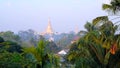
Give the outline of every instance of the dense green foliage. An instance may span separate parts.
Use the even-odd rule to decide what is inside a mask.
[[[82,31],[84,35],[79,40],[73,44],[72,45],[70,50],[67,56],[67,60],[71,62],[72,65],[75,65],[75,68],[119,68],[120,66],[120,62],[119,64],[120,60],[119,61],[120,57],[120,41],[119,27],[120,26],[115,24],[120,22],[118,20],[118,22],[113,22],[109,20],[108,16],[101,16],[99,17],[98,17],[94,19],[93,19],[92,23],[87,22],[85,25],[86,31]],[[116,16],[118,17],[114,19],[119,19],[119,18],[118,14],[119,16],[120,6],[120,0],[111,0],[110,4],[103,4],[103,9],[106,10],[110,10],[108,11],[114,14],[114,16]]]
[[[22,49],[21,51],[22,47],[16,43],[11,41],[4,41],[3,37],[2,39],[1,37],[2,41],[0,43],[0,52],[8,51],[9,52],[16,52],[21,53],[22,51]]]
[[[113,68],[119,65],[120,59],[119,61],[120,55],[119,57],[120,52],[119,48],[120,46],[120,42],[119,44],[120,39],[120,35],[116,35],[117,26],[112,24],[112,22],[108,21],[106,21],[106,22],[98,26],[95,25],[97,24],[92,24],[91,22],[91,26],[92,27],[88,29],[87,28],[88,32],[86,32],[85,36],[81,37],[79,41],[73,45],[72,46],[70,51],[68,55],[68,60],[75,64],[77,68],[77,67],[86,68],[86,65],[89,68],[102,68],[100,67],[105,68],[103,67]],[[90,23],[87,23],[85,26],[90,24]],[[115,58],[116,56],[116,60]],[[78,63],[79,61],[79,65]]]
[[[36,47],[32,46],[34,47],[25,48],[23,49],[25,54],[28,55],[30,56],[28,56],[31,61],[34,62],[36,67],[39,68],[58,68],[59,66],[59,57],[58,59],[57,55],[55,55],[47,51],[47,49],[45,49],[46,45],[47,45],[45,41],[41,40],[38,44],[38,46]]]
[[[40,41],[39,42],[37,47],[33,46],[33,47],[22,48],[21,46],[14,42],[8,41],[4,41],[4,39],[0,37],[1,38],[0,47],[0,67],[5,68],[26,68],[24,67],[33,68],[58,68],[59,66],[59,58],[56,54],[55,56],[52,52],[50,52],[46,49],[47,43],[47,42],[42,40]]]
[[[15,32],[7,31],[5,32],[0,32],[0,37],[1,37],[6,41],[11,41],[19,43],[20,41],[20,37],[17,35],[13,33]]]
[[[71,42],[75,36],[74,34],[64,34],[58,39],[61,39],[57,42],[57,46],[54,42],[45,41],[45,40],[42,36],[36,35],[34,31],[32,30],[24,31],[20,31],[17,36],[14,32],[8,31],[4,32],[0,32],[0,68],[62,68],[60,67],[65,68],[119,68],[120,66],[120,40],[119,25],[116,25],[116,22],[111,22],[113,21],[111,20],[109,20],[109,16],[99,16],[101,17],[97,17],[91,22],[87,22],[84,27],[85,27],[86,31],[80,31],[78,35],[76,35],[80,37],[80,39],[76,41],[72,44],[71,43]],[[103,10],[107,10],[112,11],[112,14],[116,16],[117,15],[118,16],[117,19],[119,19],[120,4],[120,0],[111,0],[110,4],[103,4]],[[60,45],[59,47],[63,48],[71,44],[71,48],[70,48],[68,53],[66,54],[68,55],[61,56],[56,54],[59,50],[58,45]],[[64,59],[64,61],[61,61],[60,57]],[[117,22],[118,24],[119,22],[119,21]],[[27,45],[26,47],[24,46]]]
[[[4,40],[1,36],[0,39],[0,43],[4,42]]]
[[[3,68],[23,68],[31,66],[31,62],[25,58],[20,54],[15,52],[14,53],[6,52],[2,52],[4,53],[0,53],[0,67]]]
[[[22,47],[16,43],[15,42],[7,41],[3,41],[1,42],[0,43],[0,67],[5,68],[18,68],[25,67],[30,64],[30,62],[22,56]],[[5,40],[3,38],[0,39]]]

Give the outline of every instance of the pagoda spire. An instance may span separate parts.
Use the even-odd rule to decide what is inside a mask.
[[[75,28],[75,31],[74,31],[76,35],[79,31],[79,29],[77,25]]]
[[[51,24],[50,18],[48,18],[48,25],[46,31],[47,34],[53,34],[53,30]]]

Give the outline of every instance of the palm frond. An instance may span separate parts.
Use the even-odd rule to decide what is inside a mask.
[[[98,17],[94,19],[93,20],[93,25],[95,25],[99,23],[102,23],[109,20],[108,17],[109,16],[101,16],[99,17]]]
[[[103,10],[112,9],[112,6],[108,4],[103,4],[102,7]]]

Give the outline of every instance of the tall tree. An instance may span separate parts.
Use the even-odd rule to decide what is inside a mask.
[[[78,59],[80,59],[78,58],[83,56],[79,56],[83,54],[80,53],[82,49],[88,51],[88,54],[90,54],[89,58],[91,58],[91,60],[87,60],[86,58],[83,58],[85,61],[85,59],[89,62],[98,65],[96,66],[94,67],[106,67],[112,68],[118,65],[120,63],[118,63],[120,60],[118,59],[117,58],[120,58],[120,56],[115,56],[120,54],[119,53],[120,49],[119,51],[120,42],[119,44],[120,39],[120,35],[117,35],[115,34],[117,29],[117,25],[114,25],[111,21],[110,22],[106,16],[102,17],[98,17],[94,19],[92,23],[87,23],[85,26],[85,28],[87,28],[88,31],[86,33],[78,42],[77,46],[75,47],[78,48],[74,50],[74,53],[70,53],[69,57],[71,58],[71,55],[73,55],[73,59],[76,54]],[[90,65],[89,66],[87,62],[85,62],[88,66],[88,67],[92,68],[90,67],[95,68],[93,67],[95,66]],[[117,57],[116,60],[113,61],[115,62],[112,62],[114,57]],[[84,61],[82,60],[78,61],[80,62]],[[86,27],[88,27],[89,25],[89,28]],[[83,63],[82,65],[84,65]],[[77,50],[78,49],[80,50]],[[87,53],[86,54],[87,56]]]
[[[7,31],[5,32],[0,32],[0,36],[6,41],[11,41],[15,42],[20,43],[20,37],[16,34],[13,33],[15,32]]]
[[[39,42],[37,47],[35,47],[35,46],[27,48],[24,49],[24,53],[27,55],[30,55],[27,57],[30,57],[30,60],[36,64],[34,65],[38,68],[58,68],[59,66],[59,64],[58,60],[59,62],[58,58],[59,59],[56,55],[50,54],[47,50],[46,48],[45,50],[45,48],[47,44],[47,42],[42,40],[40,41]]]
[[[111,11],[115,14],[117,14],[120,10],[120,0],[111,0],[110,4],[103,4],[103,10]]]

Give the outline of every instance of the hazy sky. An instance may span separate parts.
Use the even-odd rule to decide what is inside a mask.
[[[20,30],[22,30],[33,29],[37,31],[42,32],[46,29],[48,23],[48,19],[50,16],[52,26],[54,30],[54,31],[59,32],[67,32],[75,29],[76,26],[78,26],[80,31],[84,29],[84,23],[85,25],[86,21],[90,21],[94,18],[98,16],[106,15],[107,14],[106,12],[102,10],[102,4],[106,2],[108,2],[108,0],[0,0],[0,31],[5,31],[10,30],[16,32]]]

